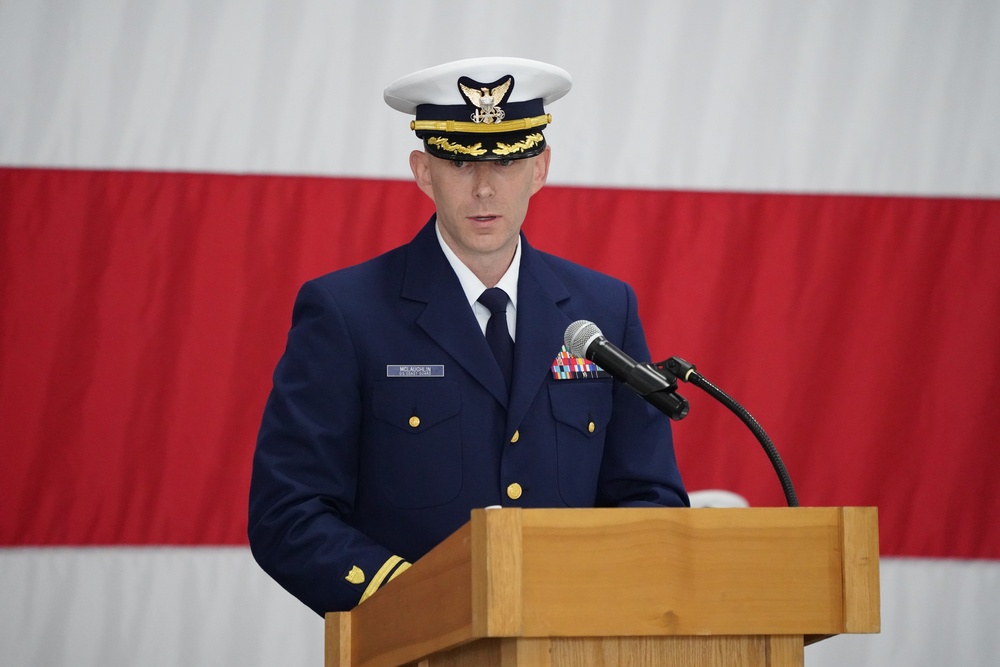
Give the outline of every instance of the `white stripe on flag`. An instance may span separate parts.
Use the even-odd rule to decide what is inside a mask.
[[[4,595],[0,614],[0,646],[4,646],[4,664],[60,666],[175,665],[320,665],[323,653],[323,628],[321,619],[273,583],[256,565],[245,548],[35,548],[0,550],[0,589]],[[1000,615],[1000,562],[886,558],[881,561],[882,634],[833,637],[806,649],[809,667],[878,666],[937,667],[948,664],[969,667],[992,665],[1000,651],[1000,635],[994,626]]]
[[[993,3],[969,0],[915,5],[907,0],[827,2],[648,2],[579,4],[573,1],[508,0],[501,4],[459,3],[445,10],[432,0],[289,3],[209,0],[68,0],[55,9],[48,3],[0,2],[0,165],[304,174],[410,178],[405,155],[418,145],[404,116],[382,104],[383,87],[411,70],[462,57],[509,54],[545,60],[567,68],[576,82],[570,95],[551,106],[554,121],[546,133],[554,150],[551,183],[646,188],[996,196],[1000,191],[996,154],[1000,141],[1000,12]]]

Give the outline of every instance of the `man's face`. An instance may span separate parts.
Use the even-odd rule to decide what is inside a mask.
[[[462,261],[475,271],[480,267],[512,260],[520,229],[527,211],[529,198],[544,185],[548,173],[549,152],[548,148],[536,157],[514,160],[468,161],[464,162],[441,159],[418,150],[410,154],[410,164],[419,188],[435,202],[437,220],[444,240]]]

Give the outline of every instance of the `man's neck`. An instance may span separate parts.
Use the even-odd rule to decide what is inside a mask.
[[[460,256],[459,258],[487,288],[494,287],[500,280],[510,267],[516,251],[516,247],[504,252],[502,255],[498,253],[496,258],[491,257],[475,258],[481,261],[470,262],[463,260]]]
[[[471,303],[476,302],[483,288],[494,287],[502,283],[512,300],[516,300],[516,290],[519,274],[519,267],[514,264],[519,263],[522,250],[519,239],[510,256],[503,254],[496,262],[481,262],[476,265],[471,265],[463,261],[446,242],[441,234],[440,229],[436,229],[436,234],[441,248],[463,286]],[[482,288],[474,283],[481,283]]]

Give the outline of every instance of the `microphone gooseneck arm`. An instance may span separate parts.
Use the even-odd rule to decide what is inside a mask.
[[[764,430],[752,415],[741,405],[712,383],[695,371],[695,365],[675,356],[665,361],[654,364],[657,369],[667,372],[686,383],[694,384],[723,404],[748,426],[764,449],[778,476],[783,489],[788,507],[798,507],[799,503],[792,482],[785,466],[777,450]]]

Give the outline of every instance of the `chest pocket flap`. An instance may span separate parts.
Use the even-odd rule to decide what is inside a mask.
[[[609,422],[612,410],[612,380],[588,381],[563,381],[551,384],[549,389],[553,416],[555,420],[580,432],[589,436],[603,432]]]
[[[409,433],[420,433],[457,415],[461,408],[461,395],[457,383],[437,378],[402,378],[374,383],[372,398],[372,413],[375,418]]]

